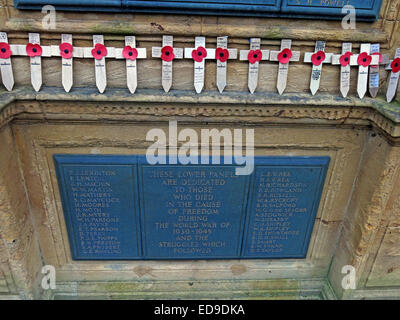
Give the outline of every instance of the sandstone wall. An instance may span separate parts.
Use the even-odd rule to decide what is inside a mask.
[[[151,58],[151,46],[160,46],[163,33],[174,35],[176,47],[193,47],[195,36],[207,36],[207,46],[214,47],[217,36],[229,35],[229,47],[248,49],[248,37],[262,37],[262,48],[278,50],[281,38],[292,38],[294,51],[309,52],[314,50],[315,40],[327,40],[327,52],[341,53],[341,41],[353,41],[353,52],[357,52],[361,42],[380,43],[383,51],[392,57],[399,44],[400,0],[384,0],[379,20],[374,23],[357,23],[357,30],[342,30],[340,22],[320,20],[297,20],[168,15],[72,13],[57,12],[57,26],[55,30],[42,30],[42,13],[14,10],[12,0],[1,0],[0,5],[0,30],[8,33],[10,43],[27,44],[28,32],[40,32],[43,45],[59,45],[61,33],[72,33],[75,46],[92,46],[92,34],[104,34],[107,46],[124,47],[124,35],[136,35],[138,47],[147,47],[148,60],[138,60],[138,92],[132,96],[126,88],[125,61],[107,60],[108,88],[104,94],[98,94],[95,85],[93,59],[74,59],[74,88],[66,94],[61,87],[61,62],[59,58],[43,58],[43,90],[35,94],[30,85],[29,61],[27,57],[12,57],[16,86],[13,92],[0,91],[0,297],[27,299],[49,297],[149,298],[153,297],[198,298],[205,297],[246,298],[400,298],[399,230],[400,226],[400,103],[385,104],[384,98],[388,73],[381,68],[381,89],[379,98],[359,100],[356,96],[357,69],[353,67],[351,91],[348,99],[339,98],[339,67],[324,65],[320,93],[313,98],[309,92],[311,66],[303,63],[291,63],[286,93],[282,96],[276,94],[277,63],[261,62],[259,84],[255,95],[249,95],[247,88],[248,62],[228,61],[228,86],[222,96],[216,91],[215,78],[216,63],[212,61],[206,61],[206,83],[204,93],[195,95],[193,85],[193,61],[183,60],[174,62],[174,81],[171,93],[165,94],[161,88],[161,60]],[[145,133],[151,127],[165,127],[170,119],[176,119],[184,126],[199,128],[205,127],[256,128],[256,153],[262,155],[329,155],[332,159],[307,258],[300,261],[273,261],[269,260],[174,262],[78,262],[71,259],[52,157],[54,153],[124,154],[143,153],[149,143],[145,141]],[[57,268],[57,290],[51,293],[41,292],[41,267],[47,263]],[[344,291],[341,286],[343,265],[353,265],[357,272],[357,290]]]

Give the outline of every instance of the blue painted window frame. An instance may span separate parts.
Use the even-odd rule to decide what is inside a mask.
[[[291,14],[301,13],[313,16],[319,15],[317,16],[321,17],[321,15],[328,16],[334,16],[341,17],[344,15],[341,13],[343,5],[353,5],[356,9],[356,13],[360,20],[377,20],[382,4],[382,0],[325,0],[325,1],[329,1],[334,4],[331,8],[320,4],[324,1],[324,0],[282,0],[281,12]],[[305,4],[311,2],[311,4]]]
[[[298,18],[340,20],[343,16],[341,9],[343,3],[354,5],[357,9],[357,21],[376,21],[379,16],[379,12],[382,5],[382,0],[241,0],[163,0],[159,1],[147,0],[14,0],[15,8],[25,10],[37,10],[46,5],[54,5],[56,10],[75,11],[114,12],[151,13],[194,14],[201,15],[238,16]],[[336,1],[328,7],[324,5],[319,5],[325,1]],[[365,6],[365,3],[370,3],[370,5]]]

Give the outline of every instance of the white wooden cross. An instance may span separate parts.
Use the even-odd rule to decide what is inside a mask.
[[[123,53],[124,49],[120,48],[115,48],[115,59],[126,59],[127,86],[132,94],[136,91],[137,85],[137,63],[136,59],[144,59],[147,57],[147,53],[146,48],[136,48],[136,40],[135,36],[125,36],[125,45],[127,49],[128,55],[125,57]],[[129,57],[134,54],[135,49],[137,53],[137,57],[134,59],[130,59]]]
[[[82,47],[73,47],[72,56],[71,58],[66,58],[62,57],[62,84],[65,91],[69,92],[72,87],[73,83],[73,58],[84,58],[84,51]],[[72,39],[72,34],[61,34],[61,44],[66,43],[71,45],[73,44]],[[52,56],[61,56],[61,50],[60,46],[51,46]],[[66,54],[69,52],[63,52]]]
[[[261,38],[250,38],[250,50],[240,50],[240,61],[249,61],[248,82],[248,87],[250,92],[253,93],[257,87],[258,81],[259,61],[265,61],[269,59],[270,51],[268,50],[260,50],[261,46]]]
[[[325,53],[325,45],[326,45],[325,41],[317,41],[316,44],[314,53],[305,53],[304,62],[309,63],[313,63],[313,65],[311,77],[310,88],[312,95],[315,95],[319,89],[322,72],[323,63],[331,63],[333,54],[331,53]],[[324,52],[325,58],[326,59],[322,59],[320,52]],[[313,62],[313,56],[319,64],[315,65]]]
[[[400,75],[400,71],[396,72],[395,73],[392,69],[392,65],[397,68],[400,66],[400,48],[397,48],[395,55],[394,60],[391,60],[389,64],[386,68],[386,70],[390,70],[391,74],[389,80],[386,98],[387,102],[391,102],[394,98],[396,95]]]
[[[42,54],[43,55],[39,56],[30,57],[31,73],[31,82],[33,87],[35,91],[39,91],[42,85],[42,69],[41,58],[42,56],[47,57],[45,56],[50,57],[51,55],[51,47],[47,46],[42,46]],[[37,33],[29,33],[29,42],[33,44],[39,44],[40,46],[40,35]]]
[[[162,85],[165,92],[169,92],[170,88],[172,87],[173,75],[173,59],[183,59],[183,48],[173,48],[173,36],[168,35],[164,35],[162,42],[162,47],[152,47],[152,57],[162,58]],[[172,48],[172,52],[170,52],[169,48]],[[163,53],[162,51],[166,51]]]
[[[115,58],[115,48],[111,47],[106,47],[107,54],[103,57],[100,49],[96,49],[96,44],[104,45],[104,40],[103,35],[93,35],[93,47],[82,47],[83,53],[83,58],[90,58],[94,59],[95,63],[95,71],[96,85],[100,93],[104,92],[107,84],[106,73],[106,69],[105,58]],[[97,54],[100,59],[97,59],[93,56],[92,51]]]
[[[113,50],[109,50],[112,48],[106,48],[107,52],[106,56],[101,58],[102,59],[95,59],[93,55],[92,54],[92,50],[95,50],[95,45],[98,44],[103,44],[104,46],[104,40],[103,35],[93,35],[93,43],[94,47],[92,48],[88,47],[90,48],[85,47],[84,50],[84,58],[93,58],[95,62],[95,71],[96,85],[100,93],[104,92],[107,84],[106,73],[106,66],[105,59],[106,57],[110,57],[110,58],[115,56]],[[99,49],[98,54],[100,54],[100,50]]]
[[[39,91],[42,85],[42,72],[41,57],[51,57],[52,53],[51,46],[40,46],[42,51],[41,55],[36,55],[30,58],[31,79],[31,83],[35,91]],[[28,56],[27,49],[27,45],[10,45],[10,49],[13,56]],[[40,35],[37,33],[29,33],[29,43],[33,45],[35,44],[40,45]],[[35,47],[33,51],[35,54],[40,53],[36,47]],[[7,74],[10,70],[8,68]],[[10,80],[7,81],[11,84]],[[11,67],[11,61],[10,64]]]
[[[368,67],[361,66],[358,62],[359,54],[351,54],[346,55],[346,53],[350,53],[352,47],[351,43],[343,43],[342,48],[342,55],[333,55],[332,60],[332,65],[341,65],[340,59],[346,59],[347,66],[341,66],[341,91],[343,96],[346,97],[348,93],[350,85],[350,72],[351,66],[359,66],[358,85],[358,93],[361,99],[364,96],[367,90],[368,76]],[[366,52],[369,56],[370,48],[370,44],[361,44],[361,53]],[[371,65],[379,64],[380,55],[371,55]]]
[[[72,87],[73,83],[73,58],[68,59],[64,58],[62,58],[62,84],[66,92],[69,92]],[[61,43],[68,43],[72,45],[72,35],[70,34],[62,34],[61,37]]]
[[[281,42],[281,51],[270,51],[270,61],[279,61],[279,65],[277,83],[277,90],[281,96],[286,87],[287,83],[288,71],[290,62],[299,61],[300,59],[300,52],[296,51],[289,51],[291,48],[292,40],[288,39],[282,39]],[[288,62],[284,63],[280,62],[280,58],[285,58]],[[291,54],[293,55],[291,57],[287,56]]]
[[[201,92],[204,86],[205,70],[205,59],[215,59],[215,49],[206,49],[205,46],[206,40],[205,42],[205,37],[195,37],[195,48],[185,48],[185,52],[184,57],[187,58],[194,59],[194,86],[197,93]],[[194,57],[199,60],[197,62]]]
[[[14,85],[14,80],[11,62],[11,58],[9,57],[7,58],[0,58],[0,68],[1,76],[3,84],[8,91],[11,91]],[[0,43],[8,44],[8,40],[7,35],[5,32],[0,32]],[[1,53],[8,56],[10,54],[9,50],[10,51],[12,52],[11,48],[5,48],[8,46],[6,45],[0,49],[1,50],[3,51]]]
[[[340,90],[343,97],[347,97],[350,87],[351,66],[350,62],[352,54],[351,52],[352,50],[352,43],[343,43],[342,46],[342,54],[332,56],[332,64],[335,65],[341,65],[341,67],[340,80]],[[345,65],[342,65],[341,64],[341,58]]]
[[[364,66],[360,64],[359,65],[359,69],[357,87],[357,91],[360,98],[361,99],[364,97],[367,91],[368,84],[368,80],[369,64],[368,66]],[[369,56],[371,51],[371,45],[369,44],[361,44],[360,47],[360,54],[354,56],[354,59],[356,59],[358,65],[358,59],[361,55],[365,53]],[[370,65],[374,65],[379,64],[379,56],[375,55],[371,56],[372,60],[370,64]]]
[[[382,61],[381,61],[376,65],[371,64],[370,68],[369,83],[369,90],[371,97],[375,98],[377,96],[379,89],[379,75],[380,65],[386,65],[389,61],[389,59],[387,55],[380,55],[380,44],[372,44],[371,47],[371,55],[377,55],[381,57],[382,57]]]
[[[237,49],[227,49],[228,37],[226,36],[221,37],[217,37],[217,47],[215,53],[215,58],[217,61],[217,68],[216,77],[217,87],[220,93],[222,93],[227,83],[227,59],[237,59]]]
[[[95,71],[96,85],[100,93],[104,92],[107,85],[105,58],[125,59],[123,55],[123,48],[105,47],[106,51],[106,55],[101,49],[96,50],[96,44],[104,45],[104,39],[103,35],[93,35],[93,47],[73,47],[73,57],[80,58],[88,58],[95,59]],[[136,60],[132,60],[126,59],[127,76],[127,84],[130,92],[134,93],[137,85]],[[64,66],[64,61],[63,63],[66,73],[70,79],[64,82],[68,83],[71,81],[72,73],[72,60],[69,64]],[[127,36],[124,43],[128,46],[135,47],[135,37],[131,36]],[[137,48],[137,58],[146,58],[146,49],[142,48]],[[53,55],[60,56],[59,48],[57,46],[53,46]],[[62,35],[68,40],[69,35]],[[93,53],[98,57],[100,59],[96,59]],[[64,68],[63,70],[63,82],[64,80]],[[70,68],[68,72],[66,68]]]

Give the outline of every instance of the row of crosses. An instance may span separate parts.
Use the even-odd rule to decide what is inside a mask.
[[[136,48],[135,36],[125,36],[125,48],[105,47],[103,35],[93,35],[93,47],[73,47],[71,34],[62,34],[60,46],[41,46],[39,33],[29,33],[29,43],[25,45],[9,45],[6,33],[0,31],[0,70],[3,83],[7,90],[12,91],[14,81],[10,56],[30,56],[31,82],[35,91],[39,91],[42,85],[42,73],[41,58],[57,56],[62,58],[62,85],[67,93],[73,86],[73,58],[94,58],[96,85],[100,93],[104,93],[107,85],[106,68],[105,58],[126,59],[127,86],[131,93],[135,92],[137,85],[137,59],[143,59],[147,57],[145,48]],[[389,57],[380,55],[379,44],[361,44],[359,54],[352,54],[352,43],[343,43],[341,54],[325,53],[325,41],[316,41],[315,52],[307,52],[304,56],[304,62],[312,64],[310,87],[311,92],[314,96],[319,89],[323,64],[341,65],[340,82],[340,91],[345,98],[350,90],[350,72],[351,66],[358,66],[358,78],[357,91],[360,98],[364,97],[368,89],[372,97],[376,97],[379,89],[379,65],[387,65],[386,70],[392,71],[389,82],[387,97],[387,101],[391,102],[396,94],[400,72],[400,49],[397,50],[395,58],[389,62]],[[204,86],[205,76],[205,61],[214,58],[217,62],[216,82],[218,90],[222,93],[227,83],[227,61],[238,58],[238,50],[228,48],[228,36],[217,37],[217,48],[206,48],[206,42],[205,37],[195,37],[195,48],[174,48],[173,43],[173,37],[165,35],[162,40],[162,47],[152,47],[152,57],[162,58],[162,85],[165,92],[169,91],[172,86],[173,75],[172,68],[173,60],[186,58],[194,60],[194,87],[197,93],[201,92]],[[240,50],[239,60],[249,62],[248,77],[248,87],[250,92],[254,93],[257,87],[259,75],[259,63],[263,61],[279,62],[277,82],[277,91],[282,95],[286,88],[290,62],[300,62],[300,52],[291,50],[292,40],[285,39],[281,41],[280,51],[261,50],[261,38],[250,38],[250,50]]]

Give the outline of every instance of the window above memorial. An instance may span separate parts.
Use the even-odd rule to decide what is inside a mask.
[[[360,21],[374,21],[378,19],[379,14],[382,4],[382,0],[242,0],[163,0],[159,1],[145,0],[13,0],[17,9],[39,10],[43,5],[53,5],[57,10],[80,11],[119,12],[146,13],[198,14],[201,15],[219,15],[238,16],[269,17],[325,19],[339,20],[349,13],[347,11],[342,12],[343,7],[349,5],[353,6],[356,11],[356,18]]]

